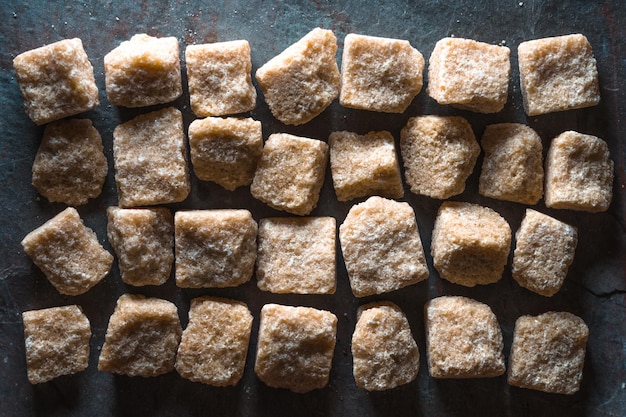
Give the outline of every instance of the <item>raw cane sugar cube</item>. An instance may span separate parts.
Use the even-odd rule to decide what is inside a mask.
[[[333,183],[338,201],[347,201],[355,198],[374,195],[392,198],[403,198],[404,192],[393,137],[388,131],[370,132],[364,135],[359,135],[352,132],[340,131],[331,133],[329,137],[330,153],[330,161]]]
[[[21,242],[23,248],[26,253],[45,275],[50,282],[61,294],[70,295],[79,295],[85,293],[99,282],[109,273],[114,257],[102,247],[93,231],[84,225],[77,211],[73,207],[69,207],[38,228],[29,233]]]
[[[614,163],[610,158],[608,146],[605,141],[595,136],[583,134],[573,131],[566,131],[554,139],[551,144],[546,159],[545,203],[548,208],[577,210],[591,212],[601,212],[607,210],[612,200],[612,188]]]
[[[192,381],[215,386],[234,386],[243,376],[250,337],[253,318],[247,306],[243,302],[213,297],[200,297],[192,300],[189,315],[189,324],[183,333],[176,360],[176,369],[181,376]]]
[[[496,316],[488,305],[469,298],[456,296],[444,296],[429,301],[425,307],[425,320],[428,366],[430,374],[433,378],[471,378],[494,377],[504,374],[505,368],[503,350],[503,338]]]
[[[325,110],[339,94],[340,84],[340,75],[336,60],[337,42],[336,38],[332,31],[316,28],[269,61],[256,71],[255,76],[263,93],[272,114],[283,123],[289,125],[300,125],[308,122]]]
[[[31,120],[39,126],[47,123],[94,109],[99,105],[98,90],[95,81],[93,68],[79,38],[61,40],[23,53],[14,58],[13,65],[24,102],[26,112]]]
[[[322,217],[286,218],[267,218],[260,221],[258,233],[258,252],[256,274],[258,287],[262,290],[278,293],[317,294],[334,294],[336,287],[336,220],[332,217]]]
[[[250,190],[253,197],[265,203],[275,209],[298,215],[308,215],[317,205],[320,191],[323,185],[328,156],[328,145],[322,141],[281,133],[270,135],[265,144]]]
[[[100,354],[98,366],[99,371],[131,376],[152,377],[164,374],[174,370],[176,354],[180,341],[182,330],[176,306],[171,302],[156,298],[149,298],[139,295],[124,294],[118,300],[115,309],[109,320],[104,343]]]
[[[539,39],[520,43],[518,47],[518,55],[521,90],[526,113],[530,116],[594,106],[600,102],[600,95],[597,68],[591,45],[583,34],[573,34],[569,35]]]
[[[408,203],[391,200],[375,196],[351,208],[339,231],[340,243],[353,294],[357,297],[362,297],[390,292],[427,279],[428,270],[414,212]]]
[[[38,310],[27,311],[22,314],[23,318],[28,381],[32,384],[44,383],[63,375],[70,375],[84,370],[88,367],[89,351],[89,341],[91,337],[90,322],[78,305],[71,305]]]
[[[469,287],[494,283],[501,279],[510,250],[511,238],[511,230],[507,221],[492,209],[474,204],[461,202],[444,202],[439,209],[433,230],[431,250],[435,267],[441,277],[453,283]]]
[[[421,116],[410,118],[401,132],[400,147],[404,164],[406,180],[412,192],[438,199],[445,199],[461,193],[465,190],[465,183],[473,170],[480,151],[480,147],[475,137],[470,124],[466,119],[456,116],[449,117],[437,116]]]
[[[585,354],[589,331],[587,326],[582,319],[570,313],[564,312],[550,312],[536,316],[522,316],[516,321],[509,363],[508,383],[514,386],[552,393],[571,395],[579,391],[582,378]]]
[[[416,95],[421,91],[423,83],[424,58],[418,50],[412,47],[408,41],[403,40],[352,34],[345,36],[342,60],[341,77],[340,104],[345,107],[381,112],[394,113],[403,113],[408,107]]]
[[[427,93],[440,104],[450,104],[458,108],[483,113],[495,113],[502,110],[507,101],[510,67],[510,51],[508,47],[493,45],[468,39],[456,38],[444,38],[437,42],[430,58],[428,72],[429,81]]]
[[[271,387],[288,389],[297,393],[304,393],[324,387],[328,384],[336,340],[337,317],[330,312],[307,307],[295,307],[272,304],[266,304],[261,311],[261,315],[255,366],[255,372],[260,380]]]

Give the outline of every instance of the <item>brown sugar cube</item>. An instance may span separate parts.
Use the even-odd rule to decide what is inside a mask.
[[[74,374],[84,370],[88,367],[89,351],[89,341],[91,337],[90,322],[78,305],[70,305],[39,310],[27,311],[22,314],[23,319],[28,380],[32,384],[47,382],[60,376]]]
[[[425,307],[425,321],[428,364],[430,375],[435,378],[471,378],[494,377],[504,374],[505,370],[502,333],[496,317],[489,306],[470,298],[455,296],[444,296],[429,301]]]
[[[174,37],[158,38],[149,36],[145,34],[136,34],[128,41],[123,42],[104,57],[105,79],[107,96],[110,102],[115,105],[129,107],[140,107],[168,103],[176,99],[182,95],[182,84],[178,40]]]
[[[428,270],[414,212],[408,203],[394,201],[375,196],[351,208],[339,231],[340,242],[353,294],[357,297],[361,297],[390,292],[427,279]]]
[[[176,285],[183,288],[213,288],[234,287],[249,281],[253,274],[257,251],[256,237],[257,233],[257,224],[248,210],[224,209],[220,210],[203,210],[181,211],[175,213],[175,249]]]
[[[255,108],[257,95],[251,79],[251,58],[249,42],[245,40],[186,46],[185,54],[191,107],[196,116],[201,117],[234,114],[246,112]]]
[[[494,283],[500,280],[510,251],[511,237],[511,230],[507,221],[492,209],[474,204],[459,202],[444,202],[440,207],[433,230],[431,252],[435,267],[441,277],[453,283],[469,287]]]
[[[404,164],[406,180],[412,192],[438,199],[445,199],[463,192],[465,188],[465,182],[472,172],[480,151],[480,147],[468,121],[462,117],[420,116],[409,119],[406,125],[401,132],[400,147]]]
[[[341,79],[340,104],[345,107],[381,112],[394,113],[403,113],[408,107],[416,95],[421,91],[423,83],[424,58],[418,50],[412,47],[408,41],[403,40],[352,34],[345,36],[342,60]]]
[[[365,135],[344,131],[330,133],[329,137],[331,170],[334,188],[339,201],[346,201],[360,197],[375,195],[392,198],[403,198],[404,192],[393,137],[388,131],[370,132]]]
[[[337,43],[336,38],[332,31],[316,28],[258,69],[255,75],[267,103],[273,115],[284,124],[293,125],[300,125],[308,122],[325,110],[339,94],[340,84],[340,75],[336,60]]]
[[[113,147],[119,205],[126,208],[137,206],[163,204],[182,201],[188,196],[190,189],[182,115],[180,111],[171,107],[141,115],[116,127],[113,133],[114,138]]]
[[[174,259],[174,230],[173,217],[170,211],[166,208],[125,209],[117,207],[108,207],[107,212],[108,221],[107,228],[108,239],[117,256],[122,280],[127,284],[136,286],[155,285],[163,285],[169,277]]]
[[[183,334],[178,350],[176,362],[176,369],[181,376],[192,381],[215,386],[223,386],[236,385],[243,375],[245,365],[253,318],[245,303],[214,297],[200,297],[192,300],[189,315],[189,323]]]
[[[587,326],[582,319],[570,313],[564,312],[549,312],[536,316],[522,316],[516,321],[509,363],[508,383],[514,386],[553,393],[572,395],[579,390],[582,377],[586,347],[589,331]]]
[[[104,154],[101,136],[88,119],[68,119],[54,122],[46,126],[43,137],[35,158],[32,169],[32,185],[51,202],[62,202],[68,205],[81,205],[87,203],[89,198],[97,198],[100,194],[108,171],[107,160]]]
[[[109,320],[104,344],[100,354],[98,366],[99,371],[131,376],[152,377],[174,371],[175,359],[181,336],[182,330],[176,307],[172,302],[156,298],[149,298],[139,295],[124,294],[118,300],[115,309]]]
[[[353,372],[357,386],[370,391],[379,391],[391,389],[409,383],[415,379],[419,370],[419,350],[411,332],[410,326],[406,317],[400,308],[392,303],[371,303],[360,308],[358,319],[352,338]]]
[[[249,185],[252,181],[259,160],[261,156],[263,145],[261,122],[248,118],[244,119],[232,118],[219,118],[209,117],[207,118],[193,121],[189,127],[189,139],[191,159],[196,176],[200,179],[206,181],[212,181],[231,191],[241,186]]]
[[[266,304],[261,311],[261,315],[255,366],[255,372],[260,380],[272,388],[285,388],[297,393],[304,393],[324,387],[328,384],[336,340],[337,317],[330,312],[307,307],[295,307],[272,304]]]
[[[596,63],[591,46],[586,37],[580,34],[569,35],[539,39],[520,43],[518,47],[518,55],[521,90],[526,113],[531,116],[560,111],[595,106],[600,102],[600,95]]]
[[[566,131],[554,139],[551,144],[546,159],[545,202],[547,207],[559,209],[567,209],[591,212],[601,212],[607,210],[612,200],[612,188],[614,163],[610,158],[608,146],[603,140],[597,137],[572,131]]]
[[[300,137],[282,133],[270,135],[265,144],[250,190],[253,197],[276,209],[299,215],[308,215],[317,205],[320,191],[323,185],[328,156],[328,144],[318,140]]]
[[[26,112],[31,120],[38,125],[47,123],[94,109],[99,105],[98,90],[95,81],[93,68],[86,54],[81,39],[76,38],[63,40],[22,53],[14,58],[13,65],[24,102]]]
[[[430,58],[428,73],[429,81],[427,93],[440,104],[450,104],[458,108],[483,113],[495,113],[502,110],[507,101],[510,67],[510,48],[502,46],[492,45],[468,39],[456,38],[444,38],[437,42]]]
[[[258,253],[256,273],[258,287],[262,290],[278,293],[317,294],[334,294],[336,287],[336,220],[332,217],[309,217],[305,218],[268,218],[260,220],[258,235]]]
[[[29,233],[21,242],[24,251],[42,271],[50,282],[61,294],[70,295],[79,295],[85,293],[103,279],[109,273],[114,257],[101,246],[95,233],[84,225],[76,209],[69,207],[38,228]]]

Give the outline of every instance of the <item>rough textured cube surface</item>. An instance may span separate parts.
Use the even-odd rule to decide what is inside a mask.
[[[28,380],[32,384],[47,382],[60,376],[73,374],[84,370],[88,367],[89,351],[89,341],[91,337],[91,332],[89,320],[77,305],[70,305],[39,310],[27,311],[22,314],[23,319]]]
[[[82,41],[78,38],[62,40],[48,45],[25,52],[15,57],[13,63],[17,79],[23,97],[26,112],[32,121],[39,125],[91,110],[99,106],[98,89],[96,85],[92,66],[83,48]]]
[[[346,107],[380,112],[397,113],[403,113],[422,88],[423,82],[424,58],[418,50],[412,47],[408,41],[402,40],[352,34],[345,36],[342,61],[340,101],[341,105]]]
[[[342,250],[353,294],[357,297],[361,297],[393,291],[424,280],[428,277],[428,270],[414,212],[408,203],[394,201],[378,197],[371,197],[367,200],[352,207],[340,228],[339,235]]]
[[[574,394],[579,390],[582,377],[586,347],[589,331],[587,326],[582,319],[570,313],[564,312],[549,312],[538,316],[522,316],[516,321],[509,363],[508,383],[512,385],[551,393],[566,394]]]
[[[258,69],[255,75],[267,103],[273,115],[284,124],[293,125],[301,125],[311,120],[325,110],[339,94],[340,84],[340,73],[336,62],[337,40],[332,31],[316,28]]]
[[[262,308],[255,366],[255,371],[260,380],[272,388],[285,388],[297,393],[303,393],[325,387],[328,383],[336,341],[337,317],[330,312],[307,307],[296,307],[268,304]]]
[[[518,49],[518,55],[521,89],[526,113],[531,116],[554,112],[593,106],[599,104],[600,98],[597,67],[591,46],[586,37],[580,34],[568,35],[534,40],[520,43]]]

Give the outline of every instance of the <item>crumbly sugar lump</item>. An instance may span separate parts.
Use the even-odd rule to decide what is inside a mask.
[[[571,395],[579,391],[582,378],[586,347],[589,333],[589,329],[582,319],[568,312],[550,312],[536,316],[522,316],[516,321],[511,352],[509,360],[508,383],[514,386],[552,393]]]
[[[114,311],[109,320],[104,343],[99,358],[98,367],[99,371],[131,376],[152,377],[164,374],[174,370],[176,354],[181,338],[182,330],[176,306],[171,302],[156,298],[147,298],[141,295],[124,294],[118,300]]]
[[[113,148],[115,168],[115,178],[118,192],[119,206],[126,208],[147,205],[164,204],[183,201],[188,195],[190,191],[189,172],[187,162],[185,139],[181,112],[172,107],[141,115],[116,127],[113,133]]]
[[[106,91],[108,99],[113,105],[128,107],[141,107],[169,103],[182,95],[182,87],[178,40],[174,37],[157,38],[144,34],[136,34],[128,41],[123,42],[104,57]]]
[[[163,285],[169,278],[174,260],[174,229],[173,216],[168,208],[145,208],[125,209],[117,207],[108,207],[107,212],[107,231],[108,239],[117,256],[120,273],[123,282],[132,286]]]
[[[305,138],[283,133],[271,134],[263,148],[262,155],[257,167],[250,190],[253,197],[276,209],[299,215],[308,215],[317,205],[321,189],[323,185],[329,151],[326,143],[315,139]]]
[[[569,35],[539,39],[520,43],[518,47],[518,55],[521,90],[526,113],[530,116],[594,106],[600,103],[600,93],[596,63],[591,46],[585,36],[580,34]]]
[[[345,107],[381,112],[394,113],[403,113],[408,107],[416,95],[421,91],[423,83],[424,58],[418,50],[412,47],[408,41],[403,40],[352,34],[345,36],[342,60],[341,77],[340,104]]]
[[[573,261],[578,240],[578,236],[576,228],[554,218],[531,209],[527,209],[525,216],[516,234],[516,246],[514,252],[512,267],[512,276],[521,286],[541,295],[549,297],[557,293],[561,287],[567,275],[568,269]]]
[[[68,119],[50,123],[46,127],[32,167],[32,183],[39,193],[52,202],[61,202],[73,206],[86,204],[88,199],[99,197],[108,171],[107,160],[103,152],[103,146],[101,136],[88,119]]]
[[[466,119],[456,116],[449,117],[439,116],[421,116],[410,118],[401,132],[400,147],[404,165],[406,181],[413,193],[419,194],[438,199],[446,199],[452,196],[460,194],[465,190],[465,183],[473,170],[480,151],[480,147],[475,137],[470,124]]]
[[[88,367],[89,351],[89,341],[91,337],[90,322],[78,305],[72,305],[38,310],[27,311],[22,314],[24,330],[28,381],[32,384],[44,383],[63,375],[70,375],[84,370]]]
[[[113,260],[113,256],[103,248],[94,232],[83,224],[78,212],[72,207],[68,207],[38,228],[29,233],[21,242],[23,248],[26,253],[45,275],[50,282],[61,294],[70,295],[79,295],[85,293],[99,282],[109,273]]]
[[[336,287],[336,220],[332,217],[311,217],[299,218],[286,217],[261,219],[258,234],[258,252],[256,272],[257,284],[261,290],[276,293],[316,294],[334,294]]]
[[[221,209],[219,210],[201,210],[181,211],[175,212],[175,273],[177,286],[184,288],[213,288],[234,287],[249,281],[253,275],[257,252],[256,238],[258,229],[257,224],[248,210],[236,209]]]
[[[403,311],[396,305],[392,303],[371,303],[360,308],[358,319],[352,338],[353,373],[357,386],[370,391],[379,391],[391,389],[409,383],[415,379],[419,370],[419,349],[413,337],[409,323]]]
[[[430,301],[425,305],[426,336],[428,365],[430,374],[433,378],[471,378],[494,377],[504,374],[505,370],[502,333],[496,317],[489,306],[470,298],[455,296],[443,296]]]
[[[456,38],[444,38],[437,42],[429,60],[428,76],[429,80],[427,94],[441,104],[450,104],[458,108],[483,113],[495,113],[502,110],[507,101],[510,67],[510,51],[508,47],[493,45],[468,39]]]
[[[189,324],[183,332],[176,359],[176,370],[182,377],[193,381],[215,386],[235,386],[243,376],[250,337],[253,318],[248,308],[244,303],[232,300],[214,297],[201,297],[192,300],[189,315]]]
[[[191,159],[195,174],[201,180],[214,182],[231,191],[239,187],[250,185],[263,149],[262,129],[261,122],[251,119],[206,117],[208,118],[193,121],[189,127],[189,140]]]
[[[501,279],[510,250],[511,240],[511,228],[505,219],[492,209],[474,204],[462,202],[444,202],[439,209],[432,235],[431,253],[433,257],[434,265],[441,277],[453,283],[469,287],[494,283]]]
[[[255,372],[259,379],[269,386],[276,388],[285,388],[297,393],[304,393],[324,387],[328,384],[336,340],[337,317],[332,312],[306,307],[295,307],[272,304],[267,304],[262,307],[255,365]]]
[[[346,201],[356,198],[374,195],[392,198],[401,198],[405,196],[393,137],[388,131],[370,132],[364,135],[345,131],[331,132],[329,138],[331,171],[334,188],[339,201]]]
[[[612,200],[612,190],[614,171],[614,165],[610,157],[608,146],[606,142],[597,137],[572,131],[566,131],[554,139],[551,144],[546,159],[545,203],[548,208],[565,209],[592,212],[602,212],[607,210]]]
[[[300,125],[308,122],[325,110],[339,94],[340,86],[340,75],[336,60],[337,42],[336,38],[332,31],[316,28],[269,61],[256,71],[255,76],[264,95],[265,100],[274,116],[283,123],[289,125]]]
[[[249,43],[245,40],[237,40],[234,41],[186,46],[185,55],[191,108],[196,116],[200,117],[236,114],[249,111],[255,108],[257,95],[251,79],[251,52]]]
[[[428,278],[428,270],[414,212],[409,204],[374,196],[362,203],[353,206],[339,229],[340,243],[353,294],[357,297],[362,297],[390,292],[419,282]]]
[[[98,90],[95,81],[93,68],[79,38],[61,40],[23,53],[14,58],[13,63],[17,80],[24,102],[26,112],[31,120],[38,125],[42,125],[57,120],[95,109],[99,105]]]

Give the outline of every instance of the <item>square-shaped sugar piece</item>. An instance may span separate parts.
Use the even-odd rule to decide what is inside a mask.
[[[328,384],[336,340],[337,317],[330,312],[307,307],[295,307],[272,304],[266,304],[261,311],[261,315],[255,366],[255,372],[261,381],[271,387],[278,388],[285,388],[297,393],[304,393],[324,387]]]
[[[72,295],[79,295],[85,293],[99,282],[109,273],[114,257],[102,247],[93,231],[84,225],[76,209],[69,207],[38,228],[29,233],[21,242],[24,251],[42,271],[50,282],[61,294]]]
[[[539,39],[520,43],[518,47],[518,55],[521,89],[526,113],[531,116],[554,112],[593,106],[600,102],[600,95],[597,69],[591,46],[585,36],[581,34],[569,35]]]
[[[392,113],[403,113],[408,107],[416,95],[421,91],[423,83],[424,58],[418,50],[412,47],[408,41],[403,40],[352,34],[345,36],[342,60],[341,79],[340,104],[345,107],[374,111]]]
[[[353,294],[357,297],[361,297],[390,292],[427,279],[428,270],[414,212],[409,204],[375,196],[351,208],[339,231],[340,242]]]
[[[193,381],[215,386],[223,386],[236,385],[243,375],[250,337],[253,318],[247,306],[243,302],[212,297],[200,297],[192,300],[189,315],[189,323],[183,334],[178,350],[176,362],[176,369],[182,377]]]
[[[249,185],[252,181],[259,160],[261,156],[263,145],[261,122],[248,118],[244,119],[208,117],[207,118],[193,121],[189,127],[189,139],[191,159],[195,174],[200,179],[206,181],[212,181],[231,191],[238,187]]]
[[[492,45],[468,39],[456,38],[444,38],[437,42],[430,58],[428,73],[429,81],[427,93],[440,104],[450,104],[458,108],[483,113],[495,113],[501,111],[507,101],[510,67],[510,48],[502,46]]]
[[[123,42],[104,57],[105,79],[107,96],[110,102],[115,105],[129,107],[141,107],[172,102],[182,95],[182,84],[178,40],[174,37],[158,38],[149,36],[145,34],[136,34],[128,41]]]
[[[257,224],[248,210],[224,209],[220,210],[203,210],[181,211],[175,213],[175,253],[176,285],[183,288],[211,288],[234,287],[250,280],[253,274],[257,251],[256,237],[257,233]]]
[[[39,125],[94,109],[99,105],[98,90],[95,81],[93,68],[83,48],[82,41],[78,38],[62,40],[48,45],[25,52],[15,57],[13,63],[17,79],[23,97],[26,112],[32,121]]]
[[[186,148],[181,111],[171,107],[160,110],[141,115],[116,127],[113,133],[114,138],[113,149],[119,203],[121,207],[130,207],[171,203],[183,201],[188,195],[190,190],[189,175],[186,157]]]
[[[23,319],[28,380],[32,384],[47,382],[60,376],[74,374],[84,370],[88,367],[89,351],[89,341],[91,337],[90,322],[78,305],[70,305],[39,310],[27,311],[22,314]]]
[[[336,286],[336,220],[332,217],[308,217],[304,218],[268,218],[260,220],[258,235],[258,253],[256,273],[258,287],[262,290],[278,293],[317,294],[334,294]]]
[[[251,58],[249,42],[245,40],[186,46],[185,54],[191,108],[197,117],[217,116],[247,112],[255,108],[257,95],[251,79]]]
[[[347,201],[355,198],[376,195],[392,198],[402,198],[404,193],[393,136],[388,131],[372,132],[362,135],[345,131],[331,133],[329,137],[331,170],[334,188],[339,201]]]
[[[265,144],[250,190],[253,197],[276,209],[299,215],[308,215],[317,205],[320,191],[323,185],[328,156],[328,145],[322,141],[281,133],[270,135]]]
[[[587,326],[582,319],[570,313],[564,312],[549,312],[538,316],[522,316],[516,321],[509,363],[508,383],[514,386],[553,393],[572,395],[579,390],[582,378],[585,354],[589,331]]]

